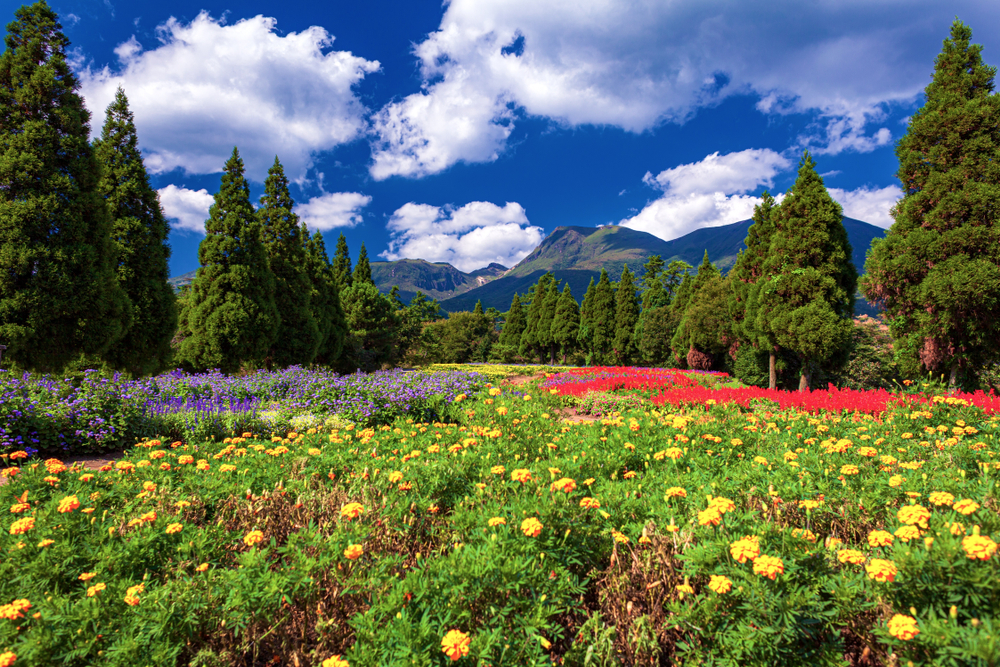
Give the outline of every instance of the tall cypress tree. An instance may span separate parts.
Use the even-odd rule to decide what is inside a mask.
[[[341,233],[338,239],[337,245],[332,262],[333,273],[338,289],[342,292],[351,286],[353,281],[351,261],[347,242],[343,233]]]
[[[200,267],[193,282],[187,308],[186,322],[192,334],[181,343],[181,358],[195,368],[219,368],[227,373],[237,370],[245,363],[262,363],[276,339],[280,325],[280,316],[275,303],[275,281],[261,237],[260,225],[249,198],[249,187],[244,175],[244,164],[236,147],[226,164],[220,190],[215,196],[206,225],[206,235],[199,247]]]
[[[592,330],[593,350],[594,363],[605,364],[611,359],[615,333],[615,294],[606,270],[602,269],[600,279],[597,283],[594,290],[593,309],[590,314]]]
[[[722,278],[718,268],[710,261],[707,249],[694,277],[688,284],[686,292],[681,296],[680,290],[685,287],[685,282],[681,283],[676,301],[676,307],[673,311],[673,315],[677,318],[671,345],[675,358],[702,358],[697,355],[711,354],[709,350],[698,348],[691,322],[688,316],[690,310],[698,304],[703,295],[701,293],[705,287]],[[700,365],[704,366],[706,362],[702,361]]]
[[[23,365],[40,370],[58,370],[82,353],[103,355],[129,328],[132,312],[127,296],[116,279],[115,247],[111,237],[112,222],[99,188],[100,169],[89,142],[89,114],[78,92],[79,85],[66,60],[68,42],[54,13],[44,1],[18,9],[5,37],[6,49],[0,58],[0,341],[9,347],[6,356]]]
[[[264,245],[275,281],[275,303],[281,320],[276,339],[267,354],[268,364],[283,368],[295,364],[308,365],[316,356],[320,342],[320,332],[311,305],[312,283],[306,269],[306,249],[298,217],[293,211],[294,204],[281,163],[276,157],[265,181],[265,191],[261,198],[257,213]]]
[[[806,152],[801,161],[796,181],[773,215],[775,225],[769,253],[761,269],[768,282],[760,288],[760,307],[755,326],[772,334],[777,345],[797,355],[801,363],[800,391],[808,390],[814,366],[843,361],[850,345],[857,274],[851,260],[851,248],[842,220],[842,209],[829,195],[810,155]]]
[[[103,357],[113,366],[140,375],[162,369],[169,363],[171,355],[170,342],[177,328],[176,300],[172,288],[167,281],[169,274],[168,262],[171,252],[168,243],[169,225],[163,213],[156,191],[151,187],[138,145],[134,120],[124,91],[119,87],[114,101],[108,106],[101,137],[94,144],[95,156],[102,168],[99,190],[105,198],[112,222],[112,236],[118,256],[117,271],[118,283],[128,296],[132,309],[132,322],[122,338],[113,344]]]
[[[869,253],[862,288],[867,298],[885,309],[898,357],[908,372],[924,369],[947,372],[954,386],[960,370],[976,368],[997,358],[997,342],[1000,338],[1000,202],[1000,97],[993,92],[996,68],[983,64],[980,45],[972,44],[970,28],[956,19],[936,61],[932,80],[925,90],[925,105],[910,117],[907,133],[896,146],[903,197],[892,211],[894,222],[884,239],[876,240]]]
[[[580,324],[577,337],[579,349],[583,351],[585,355],[587,364],[591,364],[593,355],[593,342],[592,338],[593,328],[593,322],[592,315],[596,286],[595,280],[591,277],[586,291],[580,307]]]
[[[362,242],[358,258],[352,276],[352,283],[355,284],[359,282],[368,282],[374,284],[370,265],[366,248]]]
[[[640,314],[640,305],[636,293],[633,275],[626,263],[623,269],[616,294],[615,313],[615,332],[612,347],[616,362],[620,365],[627,365],[633,361],[637,350],[634,338]]]
[[[520,296],[515,292],[509,309],[506,316],[503,328],[500,334],[498,344],[510,349],[517,350],[520,344],[520,340],[526,325],[526,320],[524,311],[521,304]]]
[[[531,302],[527,313],[525,330],[521,337],[520,348],[522,356],[541,357],[547,349],[547,337],[548,333],[545,327],[551,325],[551,319],[546,320],[547,301],[550,289],[554,289],[554,278],[551,273],[547,272],[540,277],[531,294]]]
[[[347,330],[346,317],[342,307],[339,289],[326,250],[322,234],[317,230],[310,238],[304,223],[299,234],[305,240],[305,268],[311,284],[310,307],[319,332],[319,344],[314,362],[328,366],[334,366],[342,356]]]
[[[553,276],[548,287],[539,322],[537,336],[538,345],[542,352],[543,362],[546,351],[548,355],[549,364],[554,364],[558,348],[554,340],[553,329],[557,307],[560,298],[559,283]]]
[[[578,304],[572,295],[568,282],[564,287],[557,303],[551,330],[553,344],[560,350],[562,357],[562,363],[566,364],[566,356],[577,348],[577,338],[579,331],[579,324],[580,316]]]

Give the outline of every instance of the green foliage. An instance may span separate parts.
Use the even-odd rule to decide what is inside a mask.
[[[515,293],[513,297],[497,342],[492,351],[492,358],[507,363],[520,359],[520,341],[526,327],[526,317],[519,294]]]
[[[280,320],[276,338],[266,357],[267,365],[279,367],[310,364],[316,356],[321,342],[321,334],[312,305],[312,283],[307,266],[305,242],[308,237],[300,225],[298,217],[293,211],[294,204],[282,166],[277,157],[265,181],[265,189],[257,213],[264,245],[275,282],[274,300]]]
[[[604,364],[611,360],[613,351],[615,332],[615,293],[606,270],[602,270],[600,279],[594,287],[592,306],[588,311],[589,327],[589,347],[588,364]],[[583,335],[583,327],[580,334]]]
[[[489,356],[490,349],[497,336],[490,320],[485,314],[472,312],[457,312],[449,314],[449,318],[429,324],[425,330],[428,336],[438,344],[438,355],[432,358],[432,362],[453,364],[474,361],[485,361]]]
[[[0,58],[0,259],[0,340],[9,347],[4,356],[24,367],[45,370],[58,370],[81,354],[102,355],[130,328],[131,305],[117,278],[115,245],[111,237],[112,221],[100,189],[100,166],[89,143],[89,113],[77,91],[79,84],[65,58],[68,43],[55,14],[44,1],[17,9],[14,21],[7,26],[6,49]]]
[[[729,325],[727,312],[728,286],[724,284],[720,271],[710,260],[706,249],[703,259],[693,279],[685,278],[678,290],[678,296],[673,303],[672,313],[677,320],[670,345],[675,359],[684,359],[688,365],[705,371],[715,364],[706,358],[728,347],[727,337],[731,336],[728,330]],[[698,362],[692,366],[692,362],[696,357]],[[712,290],[706,290],[710,285]]]
[[[400,322],[399,317],[388,298],[381,294],[371,281],[361,281],[353,284],[340,294],[348,330],[343,358],[338,362],[341,369],[348,372],[358,369],[369,371],[377,369],[395,359],[397,338]]]
[[[277,338],[281,317],[274,302],[275,282],[261,236],[259,221],[249,199],[249,187],[244,175],[244,164],[235,148],[226,164],[221,186],[206,222],[206,235],[199,247],[200,264],[187,301],[184,321],[191,334],[182,341],[179,357],[187,365],[196,369],[218,368],[226,372],[238,370],[242,365],[262,363]]]
[[[617,365],[627,365],[635,359],[637,351],[634,337],[640,314],[640,306],[635,287],[633,275],[625,264],[618,284],[616,294],[614,328],[614,338],[612,344],[613,354]]]
[[[851,344],[850,358],[837,382],[838,386],[859,390],[880,389],[891,390],[898,387],[902,378],[899,366],[894,358],[892,341],[888,326],[879,319],[861,316],[854,320]]]
[[[915,374],[919,368],[949,373],[954,385],[959,369],[974,369],[998,358],[996,341],[1000,338],[1000,229],[995,202],[1000,198],[1000,97],[993,93],[996,68],[983,64],[980,45],[971,44],[971,29],[956,19],[935,63],[933,78],[925,90],[924,105],[910,117],[907,133],[897,144],[898,172],[904,195],[891,212],[895,221],[884,239],[876,241],[869,253],[862,289],[868,300],[884,308],[904,371]]]
[[[365,282],[370,282],[374,284],[370,265],[366,248],[362,242],[357,261],[352,276],[352,283]],[[339,252],[339,243],[338,250]]]
[[[644,363],[653,366],[676,366],[676,362],[672,354],[671,341],[678,322],[675,312],[670,306],[663,306],[648,311],[643,314],[641,336],[636,340]]]
[[[351,286],[353,280],[350,255],[348,245],[345,237],[342,232],[338,239],[337,245],[332,263],[334,277],[338,290],[342,292],[347,288]]]
[[[525,328],[520,340],[520,355],[527,357],[536,357],[543,361],[550,347],[550,333],[554,311],[554,304],[551,298],[550,292],[554,292],[558,296],[556,281],[551,273],[544,273],[529,291],[531,302],[526,315]]]
[[[305,255],[304,268],[310,283],[310,305],[319,335],[319,343],[315,362],[332,367],[341,357],[347,332],[347,323],[341,303],[340,293],[333,269],[329,262],[322,233],[317,230],[310,239],[306,228],[303,223],[300,234],[305,241]]]
[[[566,363],[566,357],[577,348],[580,316],[578,304],[572,295],[568,282],[564,287],[556,306],[551,331],[552,343],[561,351],[562,363]]]

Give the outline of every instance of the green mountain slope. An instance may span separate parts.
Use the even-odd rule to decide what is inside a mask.
[[[495,263],[470,273],[463,272],[445,262],[433,263],[422,260],[405,259],[391,262],[371,262],[372,276],[375,283],[383,293],[389,292],[393,286],[399,286],[402,301],[407,302],[419,291],[430,297],[441,300],[457,296],[484,285],[504,274],[507,268]]]

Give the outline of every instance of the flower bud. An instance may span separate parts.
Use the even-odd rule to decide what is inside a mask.
[[[952,619],[956,619],[958,614],[958,610],[956,605],[952,605],[949,611],[949,615]]]

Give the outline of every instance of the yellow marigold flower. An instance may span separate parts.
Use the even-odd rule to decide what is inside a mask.
[[[508,414],[508,408],[505,407],[501,407],[496,409],[497,414],[504,416]]]
[[[76,495],[72,495],[64,498],[59,502],[57,510],[60,513],[68,513],[76,509],[81,505]]]
[[[222,472],[230,472],[236,470],[236,466],[231,464],[224,464],[220,466],[219,471]]]
[[[87,597],[93,597],[97,595],[102,591],[106,589],[106,583],[98,583],[91,586],[87,589]]]
[[[720,514],[724,514],[734,510],[736,505],[731,500],[720,497],[715,497],[709,503],[709,507],[715,508]]]
[[[903,483],[904,479],[901,475],[894,475],[890,477],[888,482],[891,487],[899,487]]]
[[[665,496],[669,498],[674,497],[678,497],[683,498],[687,497],[686,491],[683,487],[671,487],[666,490]]]
[[[531,396],[526,394],[523,398],[524,401],[529,401],[531,400]]]
[[[584,497],[580,502],[580,506],[586,509],[600,509],[601,506],[599,501],[597,499],[589,497]]]
[[[10,620],[14,620],[24,617],[24,612],[31,608],[31,603],[26,599],[15,599],[13,602],[0,606],[0,618]]]
[[[706,509],[698,512],[698,517],[699,525],[705,526],[708,525],[712,525],[717,526],[722,518],[722,514],[714,507],[711,506]]]
[[[537,537],[540,533],[544,525],[537,519],[532,517],[524,520],[521,524],[520,530],[527,536],[532,537]]]
[[[322,667],[350,667],[349,662],[346,660],[340,658],[342,657],[338,654],[331,657],[323,661]]]
[[[252,530],[245,535],[243,539],[244,542],[248,547],[252,547],[260,543],[264,540],[264,536],[261,530]]]
[[[193,456],[185,454],[178,457],[177,462],[178,464],[185,465],[193,463],[195,459]]]
[[[646,535],[642,535],[639,540],[640,545],[641,544],[649,544],[651,543],[651,539]]]
[[[731,445],[734,446],[740,446],[744,444],[742,440],[738,438],[733,438],[735,439],[731,439]]]
[[[808,510],[816,509],[818,507],[822,504],[822,501],[807,499],[805,500],[800,500],[798,503],[799,507]]]
[[[399,471],[394,471],[389,474],[388,479],[389,483],[395,483],[400,481],[403,477],[403,473]]]
[[[784,567],[783,562],[780,558],[764,555],[760,555],[754,561],[753,570],[754,574],[760,574],[774,581],[776,576],[784,572]]]
[[[615,542],[624,544],[629,542],[629,537],[617,530],[612,530],[612,536]]]
[[[93,578],[97,574],[93,572],[85,572],[79,575],[78,579],[85,582]]]
[[[768,462],[769,463],[767,459],[761,456],[755,456],[753,460],[754,463],[761,465],[768,465]]]
[[[743,538],[731,544],[730,549],[731,556],[739,563],[744,563],[748,560],[754,560],[760,555],[760,549],[758,541],[753,538]]]
[[[0,667],[11,667],[15,662],[18,656],[12,651],[6,651],[0,654]]]
[[[0,473],[3,477],[7,478],[11,478],[15,476],[20,473],[20,468],[13,466],[12,467],[4,468]]]
[[[512,480],[519,482],[524,483],[531,480],[531,472],[526,469],[516,469],[512,471]]]
[[[841,467],[840,472],[843,475],[855,475],[859,473],[859,469],[857,465],[848,464]]]
[[[157,488],[157,485],[151,481],[148,480],[143,482],[143,490],[147,492],[155,492]]]
[[[490,468],[490,473],[496,475],[501,476],[505,475],[506,470],[503,465],[496,465]]]
[[[916,636],[919,632],[916,620],[912,617],[900,614],[895,614],[888,623],[888,629],[891,635],[903,641],[908,641]]]
[[[561,491],[568,494],[575,490],[577,485],[574,479],[564,477],[557,480],[551,484],[550,491]]]
[[[179,532],[183,529],[183,525],[180,523],[173,523],[168,525],[165,531],[168,534],[174,534]]]
[[[733,585],[732,582],[728,577],[720,575],[711,575],[708,587],[717,594],[725,594],[732,590]]]
[[[913,525],[917,525],[921,528],[928,529],[928,520],[930,517],[930,513],[928,509],[920,505],[909,505],[900,508],[897,513],[897,517],[902,523]]]
[[[207,571],[209,567],[209,563],[202,563],[195,568],[196,572],[203,572]]]
[[[17,514],[22,513],[30,509],[30,503],[25,502],[16,503],[10,507],[10,512]]]
[[[43,548],[48,546],[52,544],[54,544],[55,541],[51,539],[42,539],[37,545],[38,547]]]
[[[947,505],[952,505],[954,501],[954,497],[952,494],[945,492],[935,492],[930,494],[928,498],[929,502],[936,506]]]
[[[920,536],[920,530],[915,526],[909,525],[907,526],[903,526],[897,529],[894,533],[895,537],[899,538],[904,542],[908,542],[912,539],[918,539]]]
[[[468,655],[471,642],[469,635],[456,629],[452,629],[446,634],[441,643],[443,652],[453,661],[457,661],[464,656]]]
[[[891,545],[894,540],[893,534],[883,530],[876,530],[869,532],[868,539],[870,546],[875,547],[885,547]]]
[[[970,499],[963,499],[953,505],[953,509],[964,515],[969,515],[977,511],[980,507],[980,505]]]
[[[807,529],[801,529],[797,528],[792,530],[792,536],[797,537],[812,543],[816,543],[817,537],[811,530]]]
[[[124,600],[128,605],[133,606],[138,605],[140,601],[137,594],[144,592],[144,584],[139,584],[128,588]]]
[[[145,513],[139,517],[140,521],[147,522],[155,522],[157,518],[157,514],[155,510]]]
[[[500,395],[502,391],[499,387],[494,387],[489,390],[488,394],[493,397],[498,396]]]
[[[343,506],[341,512],[341,517],[350,520],[357,518],[364,512],[364,508],[362,504],[356,502],[352,502]]]
[[[354,560],[360,557],[363,553],[363,549],[362,545],[356,544],[352,544],[347,547],[343,553],[345,557],[351,560]]]
[[[203,460],[199,460],[197,464],[196,468],[201,471],[205,471],[210,469],[210,466],[207,461]]]
[[[877,455],[877,450],[871,447],[860,447],[857,452],[860,456],[869,457],[873,457]]]
[[[171,464],[165,462],[160,464],[159,469],[165,471],[169,471],[171,468]]]
[[[27,532],[35,527],[35,517],[25,517],[27,518],[20,519],[14,522],[11,526],[9,531],[11,535],[19,535]]]
[[[883,559],[872,559],[866,567],[867,574],[873,580],[892,583],[897,573],[897,569],[895,565],[892,561]]]
[[[500,525],[506,525],[507,521],[504,517],[493,517],[488,520],[488,526],[493,527]]]
[[[683,594],[687,594],[694,595],[694,588],[687,584],[679,584],[675,586],[675,590],[679,593]]]
[[[969,559],[988,560],[997,552],[998,544],[988,537],[979,535],[971,535],[963,538],[962,543],[962,547]]]
[[[838,560],[842,563],[847,563],[855,565],[863,564],[865,560],[865,556],[862,552],[852,549],[844,549],[837,553]]]
[[[94,475],[89,473],[85,473],[79,477],[79,480],[83,482],[87,482],[91,481],[94,477]]]
[[[964,525],[958,522],[954,522],[950,524],[949,529],[952,534],[956,536],[960,535],[964,535],[966,531]]]

